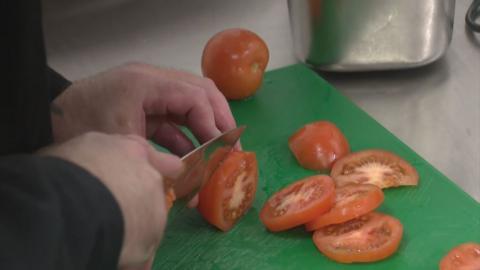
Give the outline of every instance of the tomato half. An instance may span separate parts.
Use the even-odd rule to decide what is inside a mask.
[[[373,212],[368,214],[341,224],[331,225],[315,232],[313,236],[313,240],[318,249],[326,256],[335,261],[343,263],[364,262],[372,262],[381,260],[390,256],[397,250],[403,235],[403,227],[399,220],[390,216],[379,213]]]
[[[331,171],[331,175],[338,187],[350,183],[373,184],[381,188],[385,188],[409,185],[417,185],[419,177],[417,171],[407,162],[393,153],[381,150],[367,150],[353,153],[352,153],[337,161],[334,165]]]
[[[374,210],[380,206],[384,199],[383,191],[375,185],[363,184],[351,184],[336,189],[336,198],[334,207],[324,214],[311,221],[306,224],[306,229],[310,231],[316,230],[331,224],[337,224],[345,222],[361,216]]]
[[[480,270],[480,244],[471,242],[472,243],[465,243],[455,247],[446,255],[442,259],[439,266],[440,270]]]
[[[198,210],[207,221],[218,228],[224,231],[228,231],[248,210],[251,206],[255,196],[258,179],[258,167],[255,152],[234,151],[230,152],[230,153],[214,172],[199,192],[199,197]]]
[[[305,223],[311,220],[317,216],[329,210],[333,205],[335,198],[335,193],[333,180],[329,176],[323,175],[315,175],[295,182],[284,188],[271,196],[263,207],[260,214],[260,218],[264,225],[271,231],[282,231]]]
[[[348,141],[343,134],[333,123],[326,121],[318,121],[304,126],[294,133],[288,140],[290,149],[301,166],[308,169],[317,170],[330,169],[336,160],[345,156],[350,152]]]
[[[237,29],[228,29],[216,34],[209,40],[204,49],[202,57],[202,72],[204,76],[212,79],[221,92],[224,94],[227,99],[243,99],[253,95],[260,86],[262,81],[264,72],[269,60],[269,53],[268,48],[264,41],[256,34],[248,30],[235,28]]]

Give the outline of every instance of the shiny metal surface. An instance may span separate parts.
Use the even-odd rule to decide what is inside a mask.
[[[246,127],[244,126],[240,126],[224,133],[206,142],[193,150],[181,158],[185,166],[185,171],[174,183],[173,187],[177,196],[182,198],[188,202],[196,195],[218,167],[239,140]]]
[[[480,0],[474,0],[469,8],[465,17],[465,21],[472,31],[480,33]]]
[[[296,54],[299,59],[321,70],[340,71],[357,71],[397,69],[421,66],[433,62],[442,56],[448,47],[452,36],[455,0],[308,0],[288,0],[293,39]]]
[[[200,62],[203,46],[212,34],[227,27],[243,27],[251,29],[264,38],[269,47],[271,56],[268,70],[295,63],[289,24],[287,2],[275,0],[247,0],[241,1],[207,0],[200,1],[184,0],[109,0],[81,1],[43,0],[45,7],[44,20],[47,50],[50,64],[69,79],[78,79],[125,62],[135,60],[190,71],[201,75]],[[383,72],[350,74],[320,73],[326,79],[398,137],[473,197],[480,201],[480,37],[466,28],[464,18],[471,1],[459,0],[456,3],[454,28],[452,42],[444,57],[431,65],[417,69]]]

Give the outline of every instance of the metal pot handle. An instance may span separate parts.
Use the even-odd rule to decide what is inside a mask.
[[[474,0],[468,10],[466,15],[465,20],[467,24],[471,29],[471,30],[476,32],[480,32],[480,24],[475,21],[480,18],[480,0]]]

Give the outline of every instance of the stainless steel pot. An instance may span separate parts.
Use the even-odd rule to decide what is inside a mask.
[[[339,71],[359,71],[397,69],[421,66],[432,62],[440,58],[445,52],[448,47],[452,37],[455,0],[289,0],[289,10],[295,51],[298,58],[302,61],[322,70]]]

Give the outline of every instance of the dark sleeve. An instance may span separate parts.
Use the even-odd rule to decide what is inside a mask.
[[[100,270],[116,269],[123,237],[123,221],[120,209],[108,189],[94,177],[84,170],[66,161],[57,158],[28,155],[15,156],[0,158],[0,269],[21,270],[19,269],[53,270],[57,269]]]
[[[47,72],[48,86],[50,94],[50,101],[52,101],[59,95],[68,87],[71,85],[71,82],[65,78],[60,74],[56,71],[48,66],[47,67]]]
[[[43,38],[41,11],[41,5],[39,0],[10,0],[0,2],[0,31],[2,39],[0,43],[0,120],[2,131],[0,135],[0,155],[19,153],[30,153],[52,142],[50,111],[50,101],[67,86],[67,81],[47,66]]]

